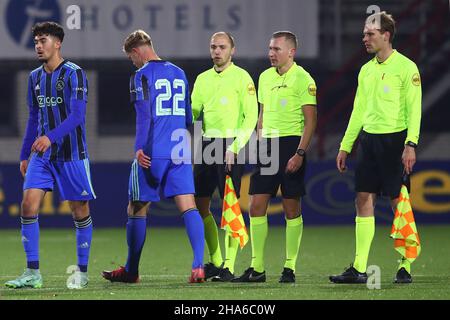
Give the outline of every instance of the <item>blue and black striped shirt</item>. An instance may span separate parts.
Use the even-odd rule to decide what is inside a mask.
[[[52,73],[47,73],[43,66],[33,70],[30,74],[28,86],[28,103],[30,110],[30,118],[34,117],[38,119],[29,119],[38,123],[37,128],[36,137],[46,135],[52,130],[58,127],[74,110],[77,106],[77,102],[86,103],[88,94],[88,82],[85,73],[80,67],[73,63],[66,60],[61,63]],[[81,123],[67,134],[53,142],[51,146],[45,153],[40,155],[45,159],[53,161],[69,161],[80,160],[88,158],[85,129],[85,119],[83,114]],[[31,152],[24,141],[24,147],[22,151],[21,160],[28,158]]]

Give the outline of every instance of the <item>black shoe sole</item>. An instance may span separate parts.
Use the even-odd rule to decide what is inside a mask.
[[[225,279],[221,278],[216,276],[217,277],[214,277],[210,280],[213,282],[230,282],[236,278]]]
[[[398,280],[400,279],[395,279],[393,282],[393,283],[398,284],[408,284],[412,283],[412,279],[404,279]]]
[[[332,283],[345,284],[365,284],[367,283],[367,279],[343,279],[332,277],[330,275],[329,279]]]
[[[253,280],[247,279],[242,279],[234,278],[236,279],[231,280],[231,282],[248,283],[262,283],[266,282],[266,278],[265,277],[263,278],[253,278]]]
[[[280,278],[279,283],[295,283],[295,280],[281,280]]]
[[[214,277],[218,276],[218,273],[214,273],[216,274],[208,275],[207,277],[205,273],[205,280],[208,279],[210,279]]]
[[[262,283],[266,282],[266,278],[264,277],[259,277],[255,278],[251,278],[244,280],[239,281],[237,282],[253,283]]]

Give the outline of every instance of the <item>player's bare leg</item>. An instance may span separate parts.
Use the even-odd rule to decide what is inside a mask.
[[[24,218],[28,218],[38,216],[39,211],[42,203],[42,201],[45,195],[45,191],[41,189],[25,189],[23,195],[23,199],[21,205],[21,216]]]

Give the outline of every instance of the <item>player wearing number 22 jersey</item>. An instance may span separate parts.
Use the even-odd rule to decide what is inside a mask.
[[[150,202],[160,201],[160,194],[167,198],[173,198],[183,218],[194,256],[190,282],[204,282],[203,256],[204,252],[204,237],[203,222],[195,205],[194,195],[195,191],[191,159],[189,134],[187,128],[193,121],[189,97],[188,83],[183,70],[171,63],[160,59],[155,52],[149,35],[141,30],[136,30],[125,39],[124,51],[138,69],[131,77],[130,84],[131,101],[136,111],[136,130],[135,151],[136,157],[132,165],[129,181],[129,197],[127,230],[128,256],[126,266],[113,271],[104,271],[103,275],[107,280],[121,282],[135,282],[139,280],[138,266],[146,235],[146,217]]]
[[[148,62],[133,75],[130,80],[130,95],[131,103],[136,105],[141,109],[146,109],[146,113],[144,117],[149,119],[147,124],[148,128],[146,136],[143,136],[142,145],[136,145],[136,150],[143,148],[144,153],[152,159],[171,159],[177,162],[181,162],[190,164],[191,157],[186,128],[192,124],[192,112],[188,94],[189,94],[188,83],[184,71],[175,65],[167,61],[161,60],[156,60]],[[194,192],[194,188],[186,186],[190,191]]]
[[[192,171],[189,138],[187,128],[192,122],[192,113],[188,95],[188,83],[183,70],[171,63],[163,60],[156,60],[148,62],[133,75],[130,80],[130,89],[131,101],[135,106],[138,113],[138,118],[136,137],[135,151],[142,149],[145,155],[150,157],[152,163],[148,171],[138,165],[137,161],[133,162],[129,183],[129,199],[133,201],[159,201],[159,189],[161,188],[165,197],[171,197],[181,194],[195,194]]]

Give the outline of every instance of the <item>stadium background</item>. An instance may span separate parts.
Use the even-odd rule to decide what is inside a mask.
[[[0,0],[0,185],[0,228],[18,228],[23,183],[18,166],[21,143],[28,114],[25,99],[28,73],[39,65],[35,57],[30,30],[33,23],[44,20],[57,20],[65,27],[66,37],[63,46],[63,56],[82,66],[87,72],[89,83],[89,99],[87,117],[87,132],[93,183],[98,198],[90,206],[96,227],[124,227],[126,220],[127,188],[130,164],[133,156],[135,112],[129,103],[128,80],[134,68],[121,51],[122,40],[134,29],[141,28],[149,32],[159,55],[183,68],[192,86],[197,75],[212,66],[208,47],[211,33],[220,30],[230,31],[235,37],[237,50],[234,60],[236,64],[248,70],[256,84],[261,72],[268,67],[267,48],[272,31],[287,29],[297,34],[300,44],[296,61],[307,69],[315,79],[318,87],[318,125],[316,134],[308,155],[310,160],[307,175],[308,194],[303,203],[305,224],[354,224],[353,164],[347,174],[339,175],[335,169],[334,159],[351,112],[358,70],[370,58],[361,44],[362,26],[368,5],[374,4],[394,15],[397,21],[397,36],[393,46],[414,60],[420,69],[423,88],[423,115],[420,145],[417,151],[418,160],[412,180],[412,200],[417,223],[450,223],[450,129],[448,125],[450,93],[449,55],[450,51],[449,2],[445,0],[372,1],[348,0],[292,0],[278,1],[275,7],[270,0],[203,0],[199,1],[175,0],[90,1],[84,0]],[[73,223],[66,203],[60,203],[57,192],[48,194],[41,212],[40,224],[44,227],[71,227]],[[150,225],[175,226],[183,225],[172,201],[152,205]],[[81,30],[68,30],[65,24],[69,15],[65,10],[72,3],[81,7]],[[276,199],[269,208],[271,224],[284,224],[280,199]],[[380,201],[377,210],[378,222],[389,223],[393,220],[387,201]],[[247,212],[250,165],[243,181],[241,207]],[[213,210],[219,222],[221,202],[215,194]]]

